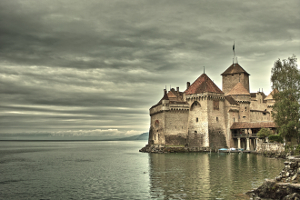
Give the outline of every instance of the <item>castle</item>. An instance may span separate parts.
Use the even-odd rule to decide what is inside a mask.
[[[267,97],[263,92],[250,93],[249,88],[249,75],[238,63],[234,63],[221,74],[222,78],[222,90],[220,90],[210,78],[204,73],[200,76],[191,84],[187,81],[187,89],[183,92],[179,92],[179,87],[170,89],[170,91],[164,90],[164,94],[161,100],[150,108],[150,113],[151,121],[149,133],[148,146],[164,147],[165,146],[182,146],[200,149],[216,149],[225,147],[232,148],[243,148],[246,150],[255,150],[257,142],[257,138],[256,133],[262,128],[268,128],[274,131],[276,127],[271,115],[273,106],[275,102],[272,91]]]

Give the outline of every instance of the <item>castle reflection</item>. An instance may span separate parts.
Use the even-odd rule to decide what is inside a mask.
[[[213,198],[230,199],[250,199],[244,193],[251,189],[259,186],[265,178],[273,178],[277,176],[283,166],[283,160],[279,160],[266,158],[259,155],[249,154],[236,154],[214,153],[210,154],[204,153],[184,153],[180,154],[149,154],[150,184],[150,190],[151,198],[158,199],[209,199]]]

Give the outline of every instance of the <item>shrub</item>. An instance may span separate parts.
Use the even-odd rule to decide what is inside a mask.
[[[269,135],[268,138],[270,142],[274,142],[283,143],[283,138],[279,135]]]

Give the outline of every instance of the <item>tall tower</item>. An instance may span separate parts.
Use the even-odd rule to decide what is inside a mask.
[[[222,89],[225,94],[226,95],[236,84],[240,82],[248,92],[250,92],[249,83],[249,78],[250,74],[249,74],[237,63],[233,63],[230,67],[225,70],[221,75],[222,75]]]

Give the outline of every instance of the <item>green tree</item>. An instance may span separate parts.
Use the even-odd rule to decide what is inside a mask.
[[[275,92],[273,96],[276,101],[273,108],[273,113],[272,115],[278,127],[278,131],[281,136],[287,139],[287,141],[291,141],[292,138],[295,138],[299,139],[299,135],[300,121],[299,123],[300,115],[300,72],[297,65],[297,59],[295,55],[294,55],[286,60],[279,60],[275,61],[274,66],[271,71],[272,75],[271,74],[272,89],[277,89],[279,92]]]
[[[260,138],[258,139],[264,139],[273,133],[268,129],[266,128],[262,128],[258,131],[257,136],[258,137]]]

